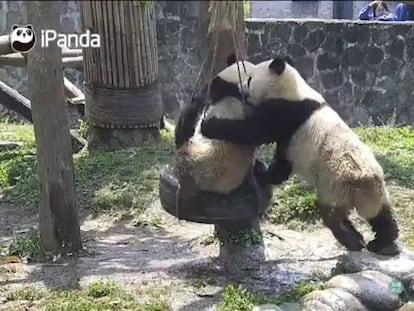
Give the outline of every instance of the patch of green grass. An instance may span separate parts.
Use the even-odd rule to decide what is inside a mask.
[[[97,150],[93,152],[84,152],[74,156],[76,186],[79,194],[81,204],[95,212],[106,211],[132,210],[139,213],[158,196],[158,188],[159,168],[166,163],[171,163],[174,157],[173,134],[163,130],[161,143],[145,143],[135,148],[113,151]],[[33,136],[28,135],[33,129],[25,125],[21,130],[19,126],[13,125],[8,132],[2,132],[1,138],[8,135],[17,138],[21,138],[31,146],[31,154],[28,153],[29,148],[25,148],[21,153],[12,155],[9,159],[0,161],[0,189],[19,205],[37,207],[38,201],[38,184]]]
[[[28,232],[17,237],[9,246],[7,251],[7,255],[11,256],[12,255],[18,256],[18,257],[33,261],[39,259],[42,255],[40,243],[40,239],[39,234],[37,230],[32,230]]]
[[[24,143],[25,148],[35,148],[35,142],[33,128],[32,124],[20,124],[14,123],[0,122],[0,140],[7,141],[15,141]]]
[[[373,149],[386,174],[387,179],[395,180],[399,185],[414,188],[414,129],[409,126],[395,128],[388,126],[379,126],[377,127],[360,127],[355,129],[356,132],[362,140]]]
[[[229,233],[223,234],[216,231],[210,236],[201,243],[205,245],[231,243],[238,245],[242,247],[246,248],[251,246],[260,244],[262,240],[261,234],[253,229],[247,229],[245,230],[241,230],[237,232],[233,233]]]
[[[264,295],[251,292],[242,286],[228,285],[223,295],[223,300],[219,306],[217,311],[232,311],[236,310],[241,311],[250,311],[254,306],[264,304],[273,304],[278,305],[286,303],[298,303],[303,296],[315,290],[319,290],[325,288],[325,283],[313,283],[305,282],[295,286],[291,289],[275,297],[264,296]]]
[[[273,202],[272,206],[268,212],[268,219],[274,223],[282,224],[297,220],[304,222],[312,222],[319,218],[319,214],[317,204],[316,194],[314,190],[303,182],[297,181],[299,180],[295,178],[290,180],[280,187],[275,188],[273,198]]]
[[[87,289],[82,291],[76,290],[71,291],[65,290],[53,290],[39,289],[32,287],[21,289],[8,295],[7,299],[10,301],[30,301],[34,305],[41,305],[47,311],[104,311],[115,310],[148,311],[165,311],[169,310],[169,306],[164,291],[158,292],[157,291],[146,293],[145,299],[137,297],[134,293],[123,289],[115,283],[107,281],[92,283]]]

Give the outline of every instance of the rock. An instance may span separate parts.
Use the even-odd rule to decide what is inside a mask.
[[[405,304],[399,309],[397,310],[399,311],[414,311],[414,302],[409,302]]]
[[[350,252],[344,255],[342,259],[342,264],[345,270],[349,272],[357,272],[365,270],[370,270],[379,271],[400,280],[407,285],[414,280],[414,254],[403,247],[402,252],[397,256],[391,258],[389,257],[367,252]]]
[[[305,79],[309,79],[314,76],[314,63],[312,58],[308,56],[305,56],[295,60],[295,66],[296,68]]]
[[[336,276],[329,280],[327,284],[329,288],[339,288],[347,291],[357,298],[368,308],[375,310],[394,310],[400,307],[401,302],[399,296],[399,290],[393,290],[392,286],[395,284],[399,285],[401,282],[379,271],[365,271],[360,273],[340,275]]]
[[[275,305],[271,304],[265,304],[267,305],[263,305],[255,306],[252,311],[284,311],[284,310]]]
[[[384,53],[381,48],[374,46],[368,46],[364,51],[365,58],[365,62],[370,65],[376,65],[381,63],[384,58]]]
[[[321,53],[317,58],[317,67],[320,71],[328,69],[339,69],[340,64],[338,58],[335,54],[327,52],[325,53]]]
[[[397,38],[397,40],[393,41],[386,47],[386,51],[390,54],[390,56],[394,57],[398,59],[402,59],[403,58],[404,50],[404,39],[402,38]]]
[[[350,310],[355,311],[368,311],[366,307],[354,296],[350,293],[344,290],[337,288],[329,288],[324,290],[319,290],[309,293],[303,297],[304,302],[302,311],[346,311]]]
[[[323,85],[325,89],[329,89],[340,86],[343,82],[343,74],[339,71],[334,71],[332,72],[324,72],[320,73],[320,77]]]
[[[305,56],[307,52],[306,52],[305,48],[301,45],[296,44],[292,44],[288,46],[287,52],[289,55],[295,59],[299,57]]]
[[[313,52],[319,48],[325,39],[325,30],[321,29],[317,29],[309,34],[303,43],[309,52]]]
[[[346,48],[344,51],[343,66],[346,67],[361,66],[361,61],[363,58],[365,54],[365,52],[363,52],[362,48],[358,46],[351,46],[353,47]]]
[[[11,150],[23,147],[24,144],[21,142],[2,141],[0,141],[0,142],[0,152],[5,151]]]

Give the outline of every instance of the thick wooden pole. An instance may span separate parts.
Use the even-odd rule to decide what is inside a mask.
[[[40,202],[39,217],[40,223],[39,228],[42,248],[46,253],[61,254],[68,252],[77,252],[82,248],[74,182],[74,170],[71,149],[71,143],[67,119],[64,108],[65,98],[64,94],[63,73],[61,51],[53,41],[47,48],[41,48],[39,40],[34,49],[28,53],[28,79],[37,151],[38,170],[40,185]],[[60,33],[60,25],[58,5],[59,1],[26,1],[28,19],[33,26],[36,34],[40,34],[42,29],[55,29]]]
[[[90,132],[89,143],[90,148],[103,144],[111,148],[124,147],[135,145],[141,141],[159,139],[159,122],[162,116],[161,95],[158,80],[158,56],[156,36],[154,5],[153,1],[80,1],[83,31],[89,30],[100,35],[101,41],[101,48],[84,48],[84,55],[86,115],[93,126]]]

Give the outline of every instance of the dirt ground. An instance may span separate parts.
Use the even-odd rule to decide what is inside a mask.
[[[265,293],[276,294],[294,284],[310,279],[317,279],[328,275],[337,263],[342,251],[326,228],[318,229],[312,232],[298,232],[264,222],[261,227],[264,234],[265,260],[260,263],[239,258],[228,259],[244,263],[243,267],[238,266],[237,271],[231,271],[218,259],[220,246],[216,243],[211,243],[214,226],[178,221],[162,210],[158,202],[154,202],[145,215],[149,217],[158,217],[161,221],[159,227],[143,226],[135,226],[128,220],[116,221],[110,217],[88,218],[82,221],[82,229],[86,252],[80,256],[45,264],[13,264],[16,270],[12,273],[1,272],[0,277],[0,290],[3,303],[8,292],[25,286],[45,286],[51,288],[81,288],[97,280],[108,279],[118,282],[125,287],[171,287],[170,303],[173,310],[209,310],[220,300],[223,290],[228,283],[237,282]],[[3,225],[0,229],[2,246],[12,240],[13,233],[28,229],[38,221],[35,217],[23,217],[12,204],[3,201],[0,211],[0,218]],[[264,248],[260,246],[246,250],[246,255],[258,259]],[[201,289],[196,286],[197,281],[206,278],[214,280],[213,284]],[[2,307],[8,309],[7,304]]]

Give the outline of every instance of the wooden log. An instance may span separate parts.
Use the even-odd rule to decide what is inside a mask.
[[[26,67],[26,61],[24,56],[19,53],[12,53],[14,54],[4,55],[0,56],[0,65],[12,66],[21,68]],[[83,67],[83,57],[81,56],[70,56],[68,57],[63,57],[62,60],[63,67],[65,68],[82,69]]]
[[[72,98],[77,98],[81,97],[84,98],[84,95],[82,91],[69,80],[65,77],[64,76],[64,81],[65,93],[67,97]]]
[[[14,53],[16,52],[12,49],[11,44],[9,39],[9,35],[1,35],[0,38],[0,55],[4,55]],[[83,52],[82,49],[72,49],[65,47],[63,48],[62,49],[62,54],[64,57],[77,56],[82,56]]]
[[[14,51],[11,47],[10,41],[9,39],[9,35],[1,35],[0,38],[0,55],[6,55],[4,54],[14,53]]]
[[[29,99],[28,99],[12,88],[0,80],[0,104],[8,109],[17,113],[21,116],[30,122],[33,122],[32,117],[31,103]],[[75,153],[80,151],[85,145],[84,141],[77,136],[71,135],[73,151]],[[81,104],[81,100],[78,97],[77,101]]]
[[[74,168],[71,150],[71,143],[68,122],[63,103],[65,101],[61,50],[53,41],[48,48],[42,48],[37,44],[28,56],[28,81],[32,105],[32,113],[37,151],[37,162],[40,186],[39,230],[42,249],[46,253],[57,255],[68,253],[75,253],[81,250],[82,246],[74,179]],[[40,29],[55,29],[59,32],[60,26],[58,1],[26,1],[28,21],[35,27],[35,32],[40,33]]]
[[[13,111],[17,113],[32,123],[32,118],[31,105],[30,101],[15,90],[4,83],[5,82],[0,81],[0,104],[8,109]]]

